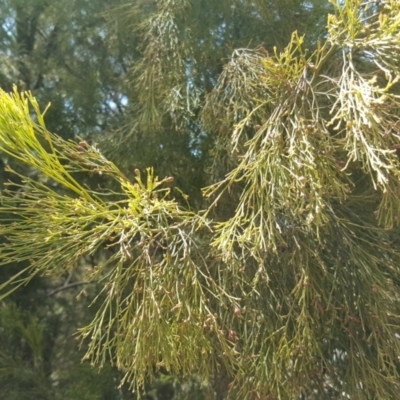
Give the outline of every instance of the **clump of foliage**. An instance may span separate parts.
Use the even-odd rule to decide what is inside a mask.
[[[38,170],[46,179],[35,179],[20,175],[22,184],[3,195],[0,212],[7,215],[0,231],[8,239],[0,248],[1,264],[28,261],[30,265],[1,286],[5,296],[38,274],[57,276],[75,268],[80,258],[107,247],[113,254],[87,273],[87,280],[103,286],[93,303],[97,311],[92,321],[80,329],[80,336],[88,343],[86,357],[99,366],[110,360],[122,370],[134,389],[139,389],[160,370],[183,376],[194,376],[209,382],[218,374],[227,378],[219,395],[247,399],[340,398],[395,398],[399,390],[400,255],[398,244],[400,162],[396,151],[400,146],[398,128],[400,63],[396,52],[400,42],[400,1],[388,0],[381,4],[354,0],[331,2],[335,12],[329,16],[326,41],[316,43],[312,52],[304,48],[304,38],[295,32],[286,48],[269,53],[263,48],[236,50],[211,91],[204,97],[198,119],[203,131],[215,137],[210,177],[217,180],[203,190],[209,201],[204,211],[195,212],[174,198],[171,189],[172,177],[158,179],[150,167],[144,172],[136,170],[132,181],[87,141],[66,141],[48,132],[35,98],[29,93],[0,93],[0,150]],[[162,70],[162,63],[149,66],[144,62],[132,73],[151,83],[156,76],[165,79],[162,93],[147,85],[153,110],[142,104],[152,117],[141,114],[151,129],[159,130],[169,105],[167,88],[177,91],[175,77]],[[118,189],[94,188],[78,183],[77,174],[109,177]],[[157,8],[160,18],[173,9],[178,13],[188,5],[183,1]],[[171,69],[188,67],[172,57],[167,47]],[[64,192],[53,190],[53,181],[64,188]],[[155,76],[146,68],[160,68]]]

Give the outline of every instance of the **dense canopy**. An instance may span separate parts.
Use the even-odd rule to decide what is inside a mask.
[[[400,319],[400,253],[399,249],[400,175],[399,147],[400,1],[297,1],[234,0],[72,1],[63,5],[54,1],[0,1],[7,13],[2,16],[0,85],[0,141],[6,180],[1,201],[1,303],[18,316],[24,304],[17,293],[25,291],[40,303],[29,326],[38,336],[51,316],[64,313],[81,303],[76,319],[85,359],[97,367],[116,366],[122,375],[115,373],[136,395],[165,378],[173,392],[164,398],[187,398],[192,390],[199,398],[234,399],[395,399],[399,390]],[[61,369],[49,366],[44,378],[47,396],[60,396]],[[40,346],[30,345],[36,361],[42,358]],[[57,298],[57,307],[47,306],[48,296]],[[1,326],[11,327],[6,312]],[[64,346],[71,329],[63,331]],[[130,398],[129,392],[119,393],[120,398]],[[58,352],[58,364],[67,358]]]

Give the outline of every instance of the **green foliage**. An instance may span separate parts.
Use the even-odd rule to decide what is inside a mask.
[[[191,210],[185,193],[171,190],[172,176],[159,180],[150,167],[145,174],[135,169],[133,180],[86,141],[67,141],[49,132],[33,94],[0,91],[0,150],[40,172],[36,178],[17,172],[20,182],[6,190],[0,211],[4,216],[0,233],[7,238],[0,248],[0,264],[29,263],[0,287],[3,298],[38,275],[58,277],[78,269],[81,258],[94,257],[98,263],[87,271],[84,283],[97,283],[93,319],[78,330],[92,364],[103,366],[110,362],[123,371],[126,380],[136,392],[165,373],[203,383],[206,389],[216,379],[213,389],[219,398],[266,399],[322,398],[395,399],[399,390],[400,316],[399,187],[398,132],[400,60],[396,51],[400,43],[400,1],[390,0],[381,5],[359,0],[333,1],[325,41],[293,33],[287,47],[236,49],[217,78],[221,64],[210,62],[211,79],[207,80],[201,50],[224,20],[238,10],[245,13],[256,8],[257,19],[267,13],[264,2],[222,2],[203,30],[190,24],[198,10],[190,1],[137,2],[115,9],[108,17],[121,18],[121,27],[142,20],[135,33],[141,38],[140,58],[127,75],[136,98],[125,121],[131,121],[133,127],[124,139],[140,145],[143,134],[150,149],[155,142],[159,148],[183,134],[185,145],[204,136],[208,145],[180,151],[187,162],[197,157],[209,159],[204,149],[210,146],[212,157],[205,181],[212,183],[202,191],[209,201],[199,200],[196,205],[205,204],[204,212]],[[212,52],[234,38],[237,31],[227,22]],[[101,177],[111,188],[95,187]]]
[[[126,41],[122,44],[118,38],[112,37],[106,24],[103,13],[111,7],[120,4],[120,0],[73,0],[66,2],[39,0],[0,0],[0,84],[3,89],[11,91],[13,84],[17,84],[20,90],[33,90],[41,104],[53,103],[45,121],[48,127],[65,138],[70,138],[77,134],[82,135],[102,131],[114,124],[116,118],[120,118],[124,107],[120,100],[126,92],[118,82],[123,70],[129,64],[130,54],[135,45]]]
[[[44,174],[71,191],[73,195],[59,194],[43,183],[24,177],[24,198],[8,197],[3,209],[6,213],[17,212],[21,219],[5,225],[2,231],[13,245],[4,247],[1,257],[5,263],[29,261],[29,266],[14,277],[11,292],[39,273],[58,276],[75,267],[81,256],[94,254],[98,247],[105,244],[116,249],[115,254],[88,275],[88,280],[106,281],[99,296],[105,291],[106,296],[92,324],[83,329],[82,335],[91,339],[87,356],[97,363],[103,364],[109,351],[117,351],[117,366],[128,370],[127,378],[135,370],[143,372],[136,375],[137,385],[143,384],[147,375],[153,375],[153,361],[175,372],[191,373],[195,359],[204,359],[203,373],[216,364],[216,360],[201,357],[202,352],[211,353],[212,346],[208,338],[196,328],[208,318],[214,319],[208,306],[202,282],[208,277],[207,266],[200,251],[202,244],[195,242],[195,231],[203,225],[202,218],[182,210],[175,201],[167,199],[169,189],[162,189],[161,184],[171,182],[171,177],[158,181],[148,169],[145,184],[136,170],[136,184],[131,183],[119,170],[85,142],[78,143],[66,142],[50,134],[43,125],[43,117],[37,108],[35,100],[29,95],[8,95],[3,92],[1,101],[3,127],[0,148],[5,152],[37,167]],[[79,170],[109,175],[118,181],[122,193],[112,193],[125,198],[110,203],[107,198],[110,194],[91,191],[79,185],[70,174]],[[151,358],[148,353],[147,340],[168,339],[161,342]],[[34,123],[30,118],[28,99],[35,110],[38,123]],[[26,235],[26,226],[37,228],[29,240]],[[41,138],[51,150],[46,151],[39,143]],[[153,324],[155,318],[165,322],[165,326]],[[222,346],[228,346],[228,340],[221,334]],[[198,348],[191,349],[190,343],[198,340]],[[170,318],[178,320],[170,330]],[[68,166],[61,164],[62,159],[71,161]],[[130,342],[138,356],[133,358]],[[15,153],[15,138],[18,143],[19,152]],[[21,273],[29,272],[28,278],[21,278]],[[126,337],[118,343],[114,337]],[[181,334],[183,343],[176,340]],[[185,305],[179,299],[184,295]],[[105,320],[108,326],[104,332]]]
[[[34,396],[40,398],[48,398],[49,390],[43,369],[42,354],[43,328],[36,319],[32,317],[25,321],[19,311],[14,307],[2,307],[0,314],[1,339],[0,356],[0,380],[2,383],[2,397],[9,399],[25,399],[27,386],[31,391],[30,396]]]
[[[66,357],[66,352],[58,350],[56,356],[62,360],[52,372],[52,376],[48,372],[46,360],[45,335],[45,328],[50,328],[39,322],[37,317],[30,316],[19,309],[11,303],[7,306],[2,306],[0,310],[0,372],[1,394],[3,399],[11,400],[24,399],[72,399],[80,398],[88,400],[116,399],[120,397],[113,384],[113,375],[108,367],[101,372],[91,369],[89,365],[80,364],[78,356],[74,361],[76,365],[68,363],[72,360]]]
[[[116,7],[105,14],[111,24],[115,24],[118,35],[130,37],[138,46],[125,78],[128,102],[127,109],[114,134],[106,135],[101,146],[106,155],[119,162],[122,168],[129,168],[132,164],[143,169],[151,164],[156,170],[175,177],[177,185],[190,197],[190,206],[200,209],[204,206],[200,189],[210,183],[210,177],[208,172],[209,152],[214,145],[214,137],[204,130],[203,123],[199,117],[204,105],[206,95],[212,90],[224,65],[236,48],[265,46],[268,50],[277,44],[282,49],[295,29],[308,34],[309,42],[315,41],[326,21],[320,17],[327,11],[326,1],[316,0],[307,3],[312,7],[308,12],[300,0],[259,1],[213,0],[188,1],[184,0],[161,0],[157,1],[137,1]]]

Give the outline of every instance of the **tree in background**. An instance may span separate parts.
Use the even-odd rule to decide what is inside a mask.
[[[93,126],[109,159],[118,158],[120,169],[85,138],[70,142],[49,132],[37,102],[31,94],[0,93],[0,148],[8,157],[21,161],[36,173],[14,172],[16,179],[2,197],[4,243],[0,249],[3,264],[26,264],[2,286],[4,296],[36,277],[75,274],[93,295],[92,316],[80,329],[86,355],[95,365],[115,364],[137,392],[160,372],[206,383],[217,398],[270,399],[316,398],[394,399],[399,389],[399,252],[398,248],[399,178],[398,92],[400,25],[400,1],[332,1],[326,33],[319,19],[311,26],[309,16],[319,16],[330,10],[325,2],[268,2],[171,0],[118,5],[107,13],[109,31],[98,31],[111,43],[119,43],[130,31],[133,49],[127,68],[116,79],[125,91],[116,91],[123,113],[101,130]],[[84,273],[82,260],[91,257],[96,261]],[[102,98],[114,110],[119,103]]]

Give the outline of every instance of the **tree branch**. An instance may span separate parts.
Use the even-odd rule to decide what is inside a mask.
[[[50,292],[49,292],[47,296],[49,297],[61,291],[74,287],[82,285],[88,284],[91,282],[81,281],[80,282],[76,282],[64,285],[55,289]]]

